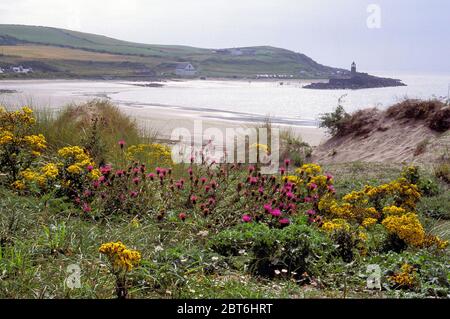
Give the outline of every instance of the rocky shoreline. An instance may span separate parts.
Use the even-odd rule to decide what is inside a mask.
[[[402,81],[398,79],[384,78],[373,76],[366,73],[356,73],[350,77],[342,78],[335,78],[329,79],[329,82],[313,83],[303,86],[303,88],[312,89],[332,90],[343,89],[348,89],[355,90],[359,89],[376,88],[390,87],[407,86]]]

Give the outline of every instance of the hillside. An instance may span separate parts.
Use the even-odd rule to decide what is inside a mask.
[[[247,77],[254,78],[259,74],[281,74],[295,78],[328,78],[346,71],[322,65],[303,54],[283,49],[267,46],[241,48],[217,50],[180,46],[142,44],[123,41],[103,36],[55,28],[47,27],[16,25],[0,25],[0,67],[7,68],[13,65],[21,64],[27,67],[33,67],[34,77],[148,77],[173,76],[175,63],[189,61],[198,69],[198,76],[241,78]]]
[[[313,160],[322,163],[339,163],[359,161],[392,163],[413,162],[428,164],[436,164],[449,159],[450,141],[450,108],[439,101],[406,100],[383,111],[376,109],[368,109],[359,111],[353,114],[342,127],[339,133],[318,147],[313,154]]]

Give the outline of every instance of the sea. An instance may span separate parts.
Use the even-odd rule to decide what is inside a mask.
[[[0,93],[0,104],[8,106],[30,105],[34,107],[60,108],[72,103],[79,103],[94,99],[107,99],[120,107],[158,110],[159,114],[166,112],[170,114],[188,114],[194,116],[244,122],[261,121],[269,117],[273,123],[297,126],[317,126],[320,115],[335,109],[338,104],[342,104],[348,113],[364,108],[375,107],[382,109],[408,98],[430,99],[435,98],[447,101],[450,87],[450,74],[403,74],[375,72],[370,74],[401,79],[408,86],[354,90],[313,90],[302,87],[312,81],[288,79],[268,81],[242,80],[176,80],[161,82],[161,87],[142,87],[143,82],[67,80],[8,80],[0,81],[0,90],[12,90],[16,93]]]

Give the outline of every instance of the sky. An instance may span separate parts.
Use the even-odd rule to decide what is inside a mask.
[[[450,0],[444,0],[70,0],[0,0],[0,23],[51,26],[98,34],[135,42],[155,44],[177,44],[208,48],[220,48],[265,45],[280,47],[303,53],[320,63],[331,66],[348,68],[353,60],[357,62],[359,71],[417,72],[426,73],[442,72],[450,75]]]

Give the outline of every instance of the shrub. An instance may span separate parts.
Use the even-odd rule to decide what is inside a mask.
[[[41,134],[34,134],[33,130],[35,122],[33,115],[33,111],[28,107],[24,107],[20,110],[16,111],[7,111],[0,106],[0,171],[6,174],[8,183],[15,182],[19,176],[19,173],[27,169],[35,162],[36,162],[42,153],[47,147],[47,142],[45,137]],[[16,183],[15,188],[22,188],[22,184]]]
[[[341,134],[345,124],[349,117],[351,116],[347,113],[342,105],[338,105],[334,112],[327,113],[320,115],[320,122],[319,127],[327,129],[328,133],[334,136]]]
[[[328,238],[316,230],[303,224],[293,224],[282,229],[269,228],[267,225],[255,223],[239,225],[230,230],[223,231],[211,239],[211,248],[215,251],[226,256],[239,254],[239,252],[249,251],[251,255],[248,265],[249,269],[253,274],[271,278],[275,276],[277,272],[284,272],[295,277],[299,277],[305,272],[312,274],[318,273],[319,269],[315,266],[319,261],[329,258],[331,255],[332,246]]]

